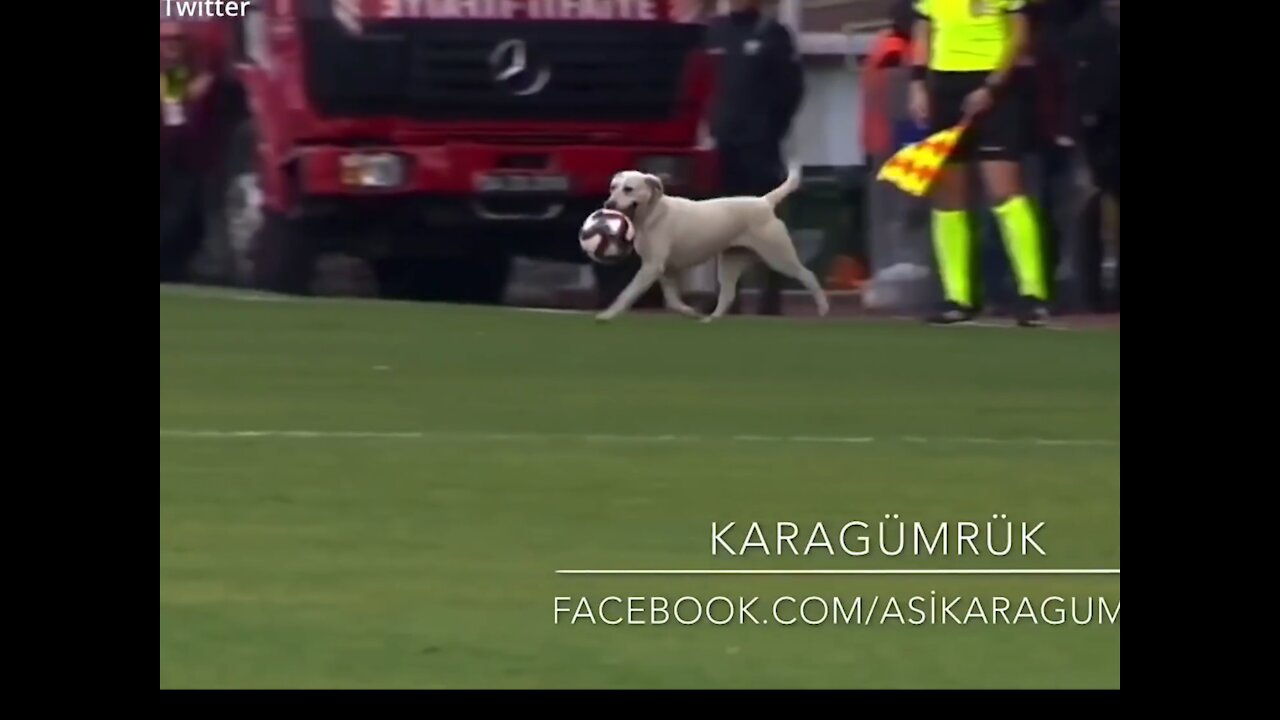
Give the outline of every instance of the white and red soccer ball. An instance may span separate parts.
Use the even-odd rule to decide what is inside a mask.
[[[634,252],[636,231],[634,225],[628,216],[620,211],[601,208],[591,213],[584,221],[579,232],[579,243],[584,253],[594,262],[602,264],[613,264],[623,261]]]

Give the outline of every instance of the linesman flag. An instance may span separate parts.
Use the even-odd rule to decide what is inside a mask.
[[[963,124],[936,133],[919,142],[905,146],[888,159],[883,165],[877,175],[877,179],[891,183],[911,195],[921,197],[927,194],[945,161],[954,149],[965,129]]]

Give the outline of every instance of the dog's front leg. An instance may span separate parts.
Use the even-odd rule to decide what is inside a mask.
[[[685,303],[681,297],[677,280],[674,274],[666,273],[661,276],[659,280],[667,308],[682,315],[693,318],[700,318],[701,314],[697,310]]]
[[[663,266],[656,263],[643,263],[632,280],[609,307],[596,316],[597,320],[608,321],[630,308],[637,300],[645,292],[663,275]]]

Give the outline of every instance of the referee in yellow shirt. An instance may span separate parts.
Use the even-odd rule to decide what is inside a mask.
[[[947,302],[929,321],[940,324],[964,322],[973,319],[971,226],[966,210],[968,206],[967,167],[977,161],[1018,281],[1021,300],[1016,314],[1020,326],[1042,326],[1048,318],[1047,289],[1038,220],[1022,186],[1019,161],[1023,148],[1023,111],[1012,83],[1018,59],[1026,51],[1028,31],[1024,0],[915,0],[916,19],[913,28],[910,110],[916,121],[935,133],[969,120],[970,125],[940,174],[933,195],[932,231]]]

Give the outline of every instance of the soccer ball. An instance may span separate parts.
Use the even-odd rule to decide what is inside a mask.
[[[585,254],[594,262],[602,264],[615,264],[629,257],[634,250],[635,228],[630,218],[620,211],[605,209],[598,209],[589,215],[581,226],[579,234],[579,243]]]

